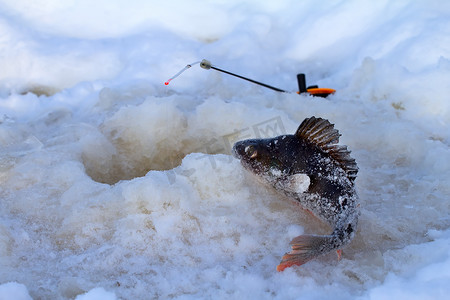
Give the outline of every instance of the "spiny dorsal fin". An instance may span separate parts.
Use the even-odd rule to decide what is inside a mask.
[[[298,138],[309,142],[317,146],[324,152],[330,155],[342,168],[346,173],[348,178],[353,181],[356,177],[358,169],[355,159],[350,156],[350,152],[347,148],[347,146],[341,145],[337,145],[340,135],[338,130],[334,128],[334,124],[332,124],[327,120],[321,118],[317,118],[313,116],[313,117],[305,119],[298,128],[295,134]]]

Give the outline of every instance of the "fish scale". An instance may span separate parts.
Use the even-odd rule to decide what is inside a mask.
[[[292,250],[283,256],[281,262],[277,267],[278,272],[294,265],[302,265],[310,260],[334,250],[338,251],[340,257],[340,248],[349,243],[354,237],[358,222],[359,212],[358,198],[354,185],[358,169],[356,162],[345,145],[338,145],[340,132],[327,120],[313,116],[304,120],[299,127],[294,135],[285,135],[267,139],[251,139],[237,142],[233,147],[233,153],[241,162],[246,169],[270,183],[277,190],[282,192],[308,210],[320,219],[326,222],[334,229],[330,235],[302,235],[295,238],[290,243]]]

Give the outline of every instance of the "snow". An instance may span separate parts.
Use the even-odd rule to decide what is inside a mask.
[[[450,100],[450,2],[442,1],[268,1],[105,1],[1,0],[0,13],[0,299],[140,299],[145,298],[210,299],[389,299],[440,299],[449,294],[450,246]],[[355,238],[344,250],[341,262],[331,254],[279,273],[275,269],[293,237],[305,233],[329,233],[329,228],[272,189],[260,183],[230,156],[231,145],[239,139],[268,137],[294,133],[303,118],[314,116],[329,119],[342,134],[341,143],[348,146],[360,169],[355,183],[360,197],[362,213]],[[324,99],[289,93],[278,93],[215,71],[194,66],[165,86],[164,82],[188,64],[206,58],[219,67],[292,92],[297,90],[296,73],[305,72],[307,83],[337,89],[336,94]]]
[[[97,299],[106,300],[115,300],[117,299],[114,293],[108,292],[106,291],[102,288],[95,288],[84,294],[80,295],[75,298],[75,300],[99,300]]]
[[[20,300],[30,300],[32,299],[29,294],[25,285],[14,282],[9,282],[1,285],[0,286],[0,299],[5,300],[11,299]]]

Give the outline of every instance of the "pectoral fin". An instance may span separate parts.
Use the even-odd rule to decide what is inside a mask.
[[[282,185],[281,188],[289,192],[294,193],[300,194],[307,191],[309,187],[310,183],[310,179],[308,175],[304,174],[295,174],[287,177],[282,180],[280,184]]]

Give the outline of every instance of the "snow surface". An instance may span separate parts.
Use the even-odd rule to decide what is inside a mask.
[[[68,1],[46,0],[1,0],[0,7],[0,299],[134,299],[165,298],[188,299],[208,298],[221,299],[442,299],[450,294],[450,25],[450,1],[293,1],[164,1],[86,0]],[[230,145],[238,139],[293,133],[304,118],[313,115],[331,120],[342,133],[341,143],[348,145],[360,168],[356,182],[362,209],[357,236],[344,250],[340,263],[331,254],[280,273],[274,271],[292,238],[304,233],[327,233],[330,229],[283,196],[261,184],[230,156]],[[166,86],[162,83],[186,65],[205,58],[221,68],[291,91],[297,91],[296,73],[306,73],[308,83],[338,90],[326,100],[293,93],[281,94],[212,70],[193,67]]]

